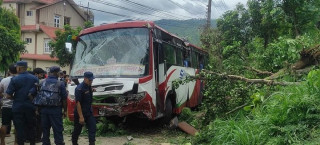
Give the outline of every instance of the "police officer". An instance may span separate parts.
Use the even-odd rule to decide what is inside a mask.
[[[23,61],[18,61],[16,64],[16,68],[18,75],[12,78],[10,83],[6,92],[7,94],[7,98],[12,99],[13,99],[13,104],[12,108],[13,116],[13,121],[16,129],[18,145],[22,145],[24,144],[25,136],[29,136],[30,141],[30,145],[35,145],[35,127],[34,129],[35,123],[35,107],[32,102],[32,100],[30,100],[28,96],[29,92],[34,86],[38,82],[38,78],[32,75],[27,72],[27,62]],[[24,133],[26,127],[28,132],[27,134]]]
[[[73,145],[78,145],[78,139],[82,129],[83,125],[86,124],[88,131],[89,141],[89,145],[94,145],[95,143],[96,123],[96,121],[93,115],[92,108],[91,106],[92,102],[93,90],[91,86],[93,81],[94,77],[92,72],[85,72],[84,75],[84,81],[76,87],[75,92],[76,108],[74,112],[74,130],[72,134],[72,141]]]
[[[37,144],[39,142],[41,142],[42,132],[41,117],[41,107],[39,106],[37,107],[36,116],[36,127],[35,125],[36,131],[36,140]],[[41,68],[35,68],[33,71],[33,75],[34,75],[40,80],[44,79],[45,71]]]
[[[47,106],[45,105],[41,107],[41,121],[43,133],[43,137],[42,139],[43,145],[50,145],[50,129],[52,126],[53,130],[55,143],[57,145],[64,145],[63,132],[63,121],[61,117],[66,116],[67,110],[67,105],[66,101],[67,97],[67,92],[65,87],[64,82],[60,82],[60,86],[56,86],[60,97],[61,99],[61,105],[53,106]],[[59,83],[58,80],[58,74],[60,71],[60,67],[54,66],[50,68],[50,69],[48,78],[43,81],[48,84],[54,84]],[[64,112],[62,114],[62,107],[63,105],[63,110]]]

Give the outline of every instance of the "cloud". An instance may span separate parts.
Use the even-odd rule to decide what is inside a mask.
[[[207,0],[128,0],[115,0],[111,1],[103,0],[73,0],[78,4],[87,7],[89,1],[89,7],[96,10],[92,10],[95,15],[95,25],[99,25],[103,23],[108,23],[115,22],[126,19],[135,19],[148,20],[171,19],[179,19],[202,18],[206,18],[206,6],[208,2]],[[213,0],[212,13],[212,18],[217,18],[222,15],[222,13],[230,9],[233,9],[238,2],[245,4],[247,0]],[[120,16],[106,13],[108,12],[114,13],[122,16]],[[134,3],[141,4],[140,6],[133,4]],[[141,6],[142,5],[149,7],[147,8]],[[160,9],[162,11],[156,11]],[[101,10],[102,11],[96,11],[97,10]]]

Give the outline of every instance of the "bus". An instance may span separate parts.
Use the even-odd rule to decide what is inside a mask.
[[[132,114],[136,114],[140,117],[144,117],[153,120],[163,117],[169,119],[175,114],[179,114],[184,107],[195,107],[201,103],[202,98],[203,82],[199,80],[192,81],[181,85],[177,88],[173,88],[172,82],[178,79],[182,80],[189,76],[196,76],[206,64],[208,55],[206,51],[170,33],[158,26],[153,21],[132,21],[102,25],[82,30],[77,38],[75,57],[71,66],[71,70],[70,75],[73,81],[68,87],[69,95],[67,100],[68,104],[68,118],[73,121],[74,117],[75,99],[74,92],[78,83],[83,81],[83,75],[85,71],[92,71],[96,79],[93,80],[92,87],[96,90],[93,94],[92,110],[95,117],[106,116],[116,116],[123,117]]]

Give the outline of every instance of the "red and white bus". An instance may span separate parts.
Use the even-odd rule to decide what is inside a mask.
[[[118,116],[122,117],[134,113],[141,114],[151,120],[166,116],[169,117],[173,114],[179,114],[183,107],[195,107],[201,103],[203,83],[199,80],[180,85],[177,89],[173,89],[172,82],[177,79],[183,79],[188,75],[192,76],[196,75],[205,64],[207,60],[207,52],[166,31],[150,21],[131,21],[118,23],[102,25],[86,29],[81,32],[77,39],[76,52],[70,75],[72,78],[82,82],[84,72],[89,71],[93,72],[96,78],[91,86],[97,90],[93,94],[93,104],[92,104],[94,116]],[[73,120],[73,113],[75,102],[74,92],[76,85],[73,83],[68,86],[69,93],[68,102],[68,115],[70,120]]]

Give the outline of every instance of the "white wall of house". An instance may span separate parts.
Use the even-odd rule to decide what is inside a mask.
[[[29,4],[24,4],[24,19],[21,19],[21,21],[24,21],[24,25],[35,25],[36,23],[36,10],[34,9],[32,9],[41,5],[34,3],[27,3]],[[31,12],[31,16],[29,16],[27,15],[28,11]]]
[[[37,46],[37,54],[49,54],[51,53],[46,53],[44,52],[45,46],[44,44],[46,43],[44,41],[48,39],[51,39],[44,33],[38,33],[37,38],[38,39]]]
[[[45,70],[51,67],[52,66],[59,66],[58,64],[53,61],[47,61],[37,60],[36,63],[36,67],[39,67]],[[61,70],[65,70],[67,73],[68,75],[69,73],[70,67],[68,66],[64,67],[60,67]]]
[[[17,15],[17,8],[18,10],[17,5],[16,3],[3,3],[2,6],[3,7],[10,10],[14,10],[12,11],[16,14],[14,15]]]
[[[55,27],[55,21],[54,23],[55,16],[58,16],[59,18],[59,28],[63,28],[64,24],[64,17],[68,17],[71,18],[70,21],[70,26],[75,27],[80,26],[78,25],[83,26],[85,21],[77,12],[68,2],[64,2],[66,3],[65,7],[63,2],[60,2],[53,5],[40,9],[39,24],[43,23],[49,26],[54,27]]]
[[[35,50],[36,42],[35,32],[23,32],[21,35],[21,39],[22,41],[26,41],[27,38],[31,38],[32,42],[27,44],[25,44],[27,52],[27,53],[34,54],[35,54]]]

